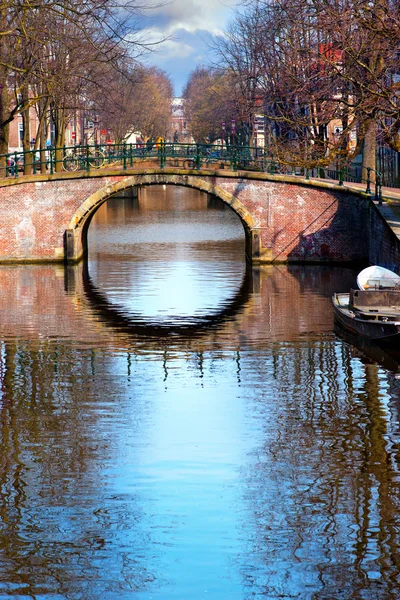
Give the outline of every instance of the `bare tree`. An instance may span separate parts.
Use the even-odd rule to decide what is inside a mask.
[[[29,105],[36,103],[40,112],[39,116],[42,129],[46,118],[44,111],[51,109],[51,116],[55,124],[57,145],[63,145],[65,126],[71,110],[79,99],[84,100],[88,86],[95,83],[100,64],[108,64],[118,71],[125,60],[129,61],[139,56],[147,48],[135,27],[135,19],[141,7],[137,1],[89,0],[78,2],[71,0],[38,0],[34,3],[23,0],[6,0],[0,2],[0,154],[6,154],[8,147],[9,124],[17,114],[26,112]],[[29,133],[27,129],[25,143],[29,140]]]
[[[270,129],[270,148],[283,163],[299,162],[307,166],[328,165],[335,158],[349,162],[364,142],[364,156],[369,158],[369,166],[374,167],[375,152],[373,146],[377,129],[392,148],[399,149],[399,51],[400,47],[399,0],[373,0],[367,4],[364,0],[269,0],[264,2],[251,2],[243,15],[238,15],[224,37],[219,40],[218,47],[226,68],[235,74],[243,93],[244,99],[248,99],[250,89],[264,96],[264,110]],[[338,124],[336,136],[328,136],[328,128],[334,121]],[[357,144],[349,143],[356,138]]]
[[[93,101],[99,113],[102,122],[107,124],[107,128],[111,129],[116,141],[121,142],[131,133],[140,132],[144,141],[161,137],[165,138],[169,127],[173,89],[170,79],[162,70],[153,67],[149,68],[132,64],[129,70],[110,73],[109,66],[104,69],[103,78],[107,78],[109,82],[107,94],[99,94],[100,88],[94,91]]]
[[[230,76],[228,72],[220,72],[201,66],[191,72],[183,93],[185,100],[185,112],[188,118],[193,136],[197,142],[212,142],[220,138],[222,134],[222,123],[229,124],[232,118],[238,119],[240,114],[238,107],[235,82]]]

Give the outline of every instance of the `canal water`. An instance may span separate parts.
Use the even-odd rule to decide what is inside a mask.
[[[215,198],[190,189],[159,186],[141,189],[138,196],[114,197],[99,209],[89,228],[89,261],[74,267],[41,265],[0,267],[0,599],[70,600],[154,600],[396,599],[400,598],[400,452],[398,363],[395,356],[351,344],[336,333],[330,297],[334,291],[346,291],[355,282],[356,270],[324,266],[269,266],[247,269],[244,254],[244,230],[236,215]]]

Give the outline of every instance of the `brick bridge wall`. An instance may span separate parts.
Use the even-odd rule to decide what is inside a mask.
[[[0,262],[31,261],[78,260],[85,251],[86,232],[94,212],[114,192],[135,185],[167,184],[184,185],[213,193],[230,205],[242,219],[246,235],[246,250],[249,258],[255,262],[366,262],[380,255],[380,264],[384,264],[386,255],[390,256],[390,263],[399,260],[399,249],[397,241],[369,198],[362,194],[322,182],[307,182],[294,177],[270,176],[263,174],[189,172],[166,170],[159,171],[128,172],[104,176],[98,172],[84,175],[42,176],[21,178],[0,184]],[[384,250],[376,243],[378,231],[380,239],[386,240]]]

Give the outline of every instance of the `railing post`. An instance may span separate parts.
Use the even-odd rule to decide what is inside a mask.
[[[49,151],[50,169],[50,174],[53,174],[54,172],[54,167],[53,154],[53,150],[51,146],[48,151]]]
[[[31,152],[32,170],[33,174],[36,175],[36,153],[33,149]],[[65,149],[65,146],[64,147]]]
[[[231,166],[234,171],[238,170],[237,169],[237,157],[236,146],[231,146]]]
[[[380,174],[376,173],[375,190],[375,201],[378,201],[378,205],[382,205],[382,187],[381,178]]]
[[[343,174],[342,170],[339,170],[338,173],[338,182],[339,186],[343,186]]]
[[[366,192],[367,194],[371,194],[371,178],[370,180],[371,167],[367,167],[367,185]]]
[[[124,142],[123,145],[123,170],[126,170],[127,168],[127,159],[126,146],[126,142]]]
[[[200,146],[198,142],[196,145],[196,150],[195,163],[196,169],[200,169]]]
[[[159,143],[157,148],[157,152],[160,168],[163,168],[163,162],[162,147],[162,143]]]
[[[89,172],[90,172],[90,162],[89,149],[89,145],[86,145],[86,171]]]
[[[17,179],[19,175],[18,172],[18,155],[16,151],[14,154],[14,175]]]

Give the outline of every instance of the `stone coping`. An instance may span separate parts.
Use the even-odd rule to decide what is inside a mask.
[[[84,171],[74,172],[61,172],[50,174],[21,175],[17,178],[13,177],[5,178],[0,179],[0,188],[27,183],[31,183],[62,180],[70,180],[105,177],[161,174],[201,176],[250,180],[290,183],[339,191],[347,193],[350,191],[366,197],[371,197],[360,187],[358,188],[351,185],[340,185],[334,181],[330,181],[314,178],[307,179],[302,176],[293,175],[271,174],[260,172],[239,170],[235,171],[227,169],[184,169],[167,166],[163,168],[139,168],[131,167],[124,170],[120,168],[102,168],[88,172]]]

